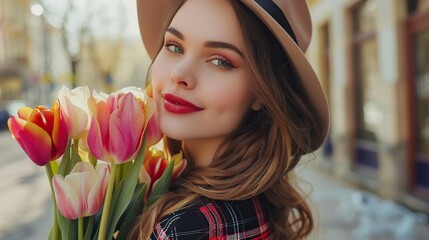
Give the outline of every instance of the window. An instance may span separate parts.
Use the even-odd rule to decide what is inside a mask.
[[[410,140],[409,159],[411,168],[410,175],[411,190],[415,193],[429,199],[429,177],[428,173],[429,169],[429,10],[428,1],[409,0],[408,3],[410,16],[407,24],[408,54],[409,64],[408,68],[410,69],[408,77],[409,97],[410,133],[409,142]]]
[[[414,13],[425,12],[429,11],[429,1],[425,0],[408,0],[408,7],[409,13]]]
[[[321,82],[326,94],[329,106],[331,106],[330,96],[331,70],[330,71],[331,65],[331,45],[330,30],[330,26],[329,21],[321,26],[319,30],[320,32],[320,52],[319,61],[321,66],[319,75]],[[334,148],[330,134],[327,138],[323,147],[323,154],[326,160],[331,160],[334,150]]]
[[[367,0],[360,3],[352,9],[353,38],[354,72],[354,98],[355,128],[355,162],[357,167],[375,171],[378,167],[377,138],[377,133],[382,125],[382,114],[378,102],[380,102],[382,87],[379,80],[378,49],[376,35],[378,6],[376,0]]]
[[[415,70],[415,83],[416,93],[415,97],[416,111],[416,132],[418,133],[416,136],[416,148],[417,152],[429,156],[429,30],[416,34],[414,41],[414,48]]]

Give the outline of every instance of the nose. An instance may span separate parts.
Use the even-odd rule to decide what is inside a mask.
[[[196,81],[193,69],[195,67],[191,62],[183,61],[172,71],[172,72],[170,77],[173,84],[179,87],[187,89],[191,89],[195,88],[196,84]]]

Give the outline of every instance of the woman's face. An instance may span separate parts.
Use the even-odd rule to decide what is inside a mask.
[[[163,133],[169,137],[178,140],[215,140],[219,142],[236,129],[246,114],[251,108],[258,109],[258,104],[252,90],[253,81],[248,64],[244,58],[244,42],[238,21],[234,11],[228,0],[188,0],[179,10],[173,19],[165,34],[163,47],[156,58],[152,67],[151,78],[153,90],[153,97],[157,103],[160,119],[160,126]]]

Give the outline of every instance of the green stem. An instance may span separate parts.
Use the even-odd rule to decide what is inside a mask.
[[[100,226],[100,230],[98,238],[98,240],[105,240],[108,217],[110,208],[110,204],[112,199],[112,196],[113,188],[115,184],[115,179],[117,167],[119,165],[115,164],[112,164],[112,167],[109,180],[103,207],[102,216]]]
[[[124,164],[120,164],[119,166],[118,164],[118,168],[116,173],[115,182],[115,187],[119,185],[119,183],[122,179],[123,177],[122,173]]]
[[[83,232],[84,228],[83,230],[84,226],[84,219],[83,217],[79,217],[78,220],[78,240],[83,240],[84,238],[84,230]]]
[[[54,213],[53,232],[53,240],[58,240],[59,238],[59,229],[57,211],[57,206],[54,192],[52,183],[53,173],[51,166],[51,164],[50,163],[45,166],[51,190],[52,198],[54,206]]]

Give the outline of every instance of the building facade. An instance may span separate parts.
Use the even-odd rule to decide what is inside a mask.
[[[113,55],[111,50],[114,45],[107,36],[98,36],[89,42],[88,37],[78,39],[81,52],[77,55],[76,74],[72,70],[73,66],[71,56],[66,50],[64,41],[62,13],[55,13],[55,6],[43,6],[47,10],[39,14],[33,15],[31,10],[36,2],[28,0],[0,0],[0,107],[7,105],[11,101],[17,100],[33,105],[50,105],[56,98],[57,89],[63,85],[73,86],[73,81],[77,79],[77,85],[86,85],[93,89],[100,91],[110,92],[121,87],[131,85],[144,86],[147,68],[149,64],[149,59],[142,45],[140,38],[124,39],[116,55]],[[97,65],[95,59],[90,57],[90,48],[96,49],[96,60],[101,61],[100,65],[109,65],[108,70]],[[106,82],[105,71],[108,71],[110,82]],[[77,39],[67,39],[71,42]],[[117,38],[123,38],[119,34]]]
[[[326,91],[331,109],[331,130],[328,140],[318,154],[323,156],[319,164],[324,166],[341,179],[345,179],[377,193],[383,197],[397,200],[415,209],[429,213],[429,0],[311,0],[310,4],[313,21],[313,39],[307,54],[321,80]]]
[[[28,50],[29,46],[29,40],[27,28],[27,17],[29,9],[29,4],[28,0],[17,0],[13,1],[7,0],[0,0],[0,101],[12,99],[20,97],[23,88],[25,87],[21,79],[25,77],[23,69],[28,64],[29,58]]]

